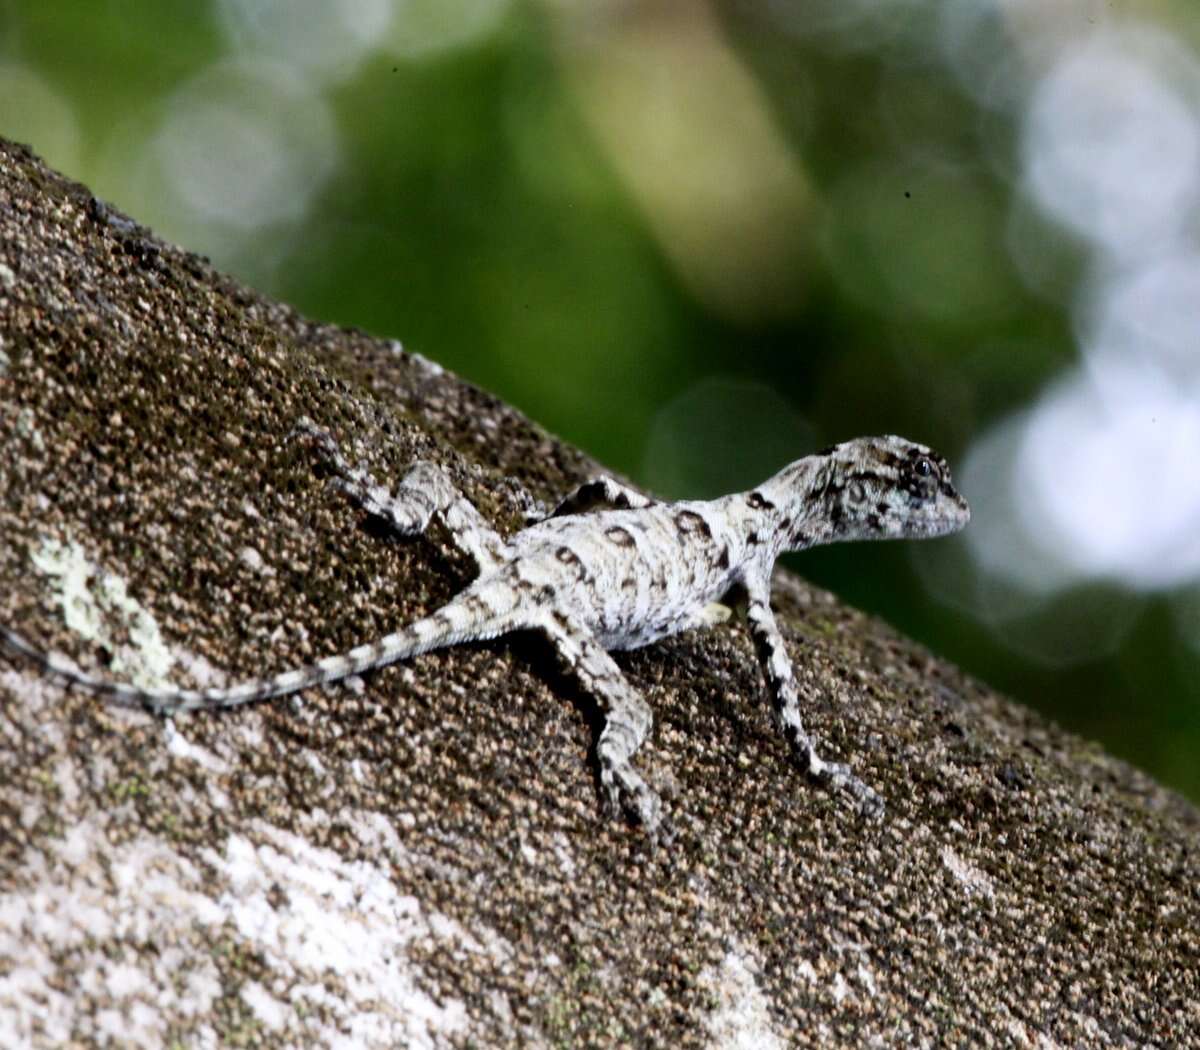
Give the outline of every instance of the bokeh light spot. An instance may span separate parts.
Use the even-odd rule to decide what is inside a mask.
[[[353,74],[362,60],[376,44],[392,17],[393,0],[217,0],[217,11],[228,38],[244,51],[264,56],[322,78],[343,79]]]
[[[165,186],[176,194],[180,205],[196,217],[242,231],[300,219],[339,159],[336,127],[323,101],[302,80],[281,67],[259,63],[226,63],[213,67],[184,86],[169,101],[154,143],[154,154],[162,168]]]
[[[1068,49],[1037,88],[1026,124],[1024,146],[1031,189],[1044,208],[1061,222],[1087,236],[1118,258],[1155,248],[1172,238],[1195,208],[1200,180],[1200,136],[1194,111],[1152,64],[1156,58],[1177,67],[1186,65],[1194,78],[1193,62],[1183,57],[1178,46],[1166,36],[1128,24],[1120,34],[1106,30]]]

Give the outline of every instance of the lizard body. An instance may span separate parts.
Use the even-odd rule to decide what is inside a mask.
[[[753,490],[710,501],[657,502],[607,477],[593,478],[562,501],[553,514],[506,539],[493,530],[437,466],[422,462],[412,467],[393,494],[344,460],[329,436],[306,422],[296,429],[315,440],[335,467],[338,488],[401,535],[417,535],[437,515],[456,546],[475,560],[480,576],[442,608],[390,635],[305,667],[226,688],[199,689],[143,688],[89,676],[53,654],[44,654],[19,634],[0,625],[0,643],[76,686],[120,704],[164,713],[235,706],[337,681],[434,649],[523,630],[544,632],[581,685],[599,704],[606,720],[596,745],[602,787],[609,810],[624,803],[652,834],[660,823],[661,803],[630,761],[653,723],[649,707],[607,653],[641,646],[685,630],[710,626],[729,617],[731,603],[742,608],[771,692],[774,718],[808,777],[851,794],[870,815],[883,808],[878,796],[842,764],[823,761],[803,727],[792,666],[770,607],[770,576],[778,554],[834,541],[940,536],[961,529],[969,519],[968,505],[954,489],[945,461],[923,446],[896,437],[858,438],[794,462]]]

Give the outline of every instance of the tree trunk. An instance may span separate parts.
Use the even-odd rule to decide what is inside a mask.
[[[830,758],[849,760],[889,805],[877,824],[802,781],[767,716],[759,670],[742,626],[689,635],[618,658],[657,715],[638,767],[663,795],[677,838],[656,846],[636,827],[602,818],[592,757],[596,714],[534,638],[515,638],[428,654],[346,686],[230,711],[160,720],[68,690],[17,658],[0,657],[0,1032],[6,1045],[218,1045],[505,1046],[1176,1046],[1200,1042],[1200,822],[1194,809],[1144,776],[983,687],[875,621],[781,572],[774,596],[807,699],[806,720]],[[349,457],[391,480],[415,457],[440,461],[490,521],[515,530],[531,499],[550,501],[597,468],[507,406],[393,343],[303,320],[154,237],[10,143],[0,146],[0,621],[101,676],[207,685],[268,674],[367,642],[439,605],[467,581],[470,567],[429,538],[385,540],[330,488],[312,449],[286,437],[304,415],[332,431]]]

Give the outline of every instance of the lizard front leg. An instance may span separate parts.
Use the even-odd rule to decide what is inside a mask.
[[[369,473],[348,463],[328,433],[304,420],[292,431],[311,438],[336,472],[335,486],[353,502],[405,537],[424,532],[433,516],[439,516],[453,545],[475,561],[481,574],[492,571],[511,558],[507,543],[488,523],[466,497],[461,494],[441,467],[427,462],[414,463],[393,492],[376,482]]]
[[[806,774],[815,781],[831,789],[846,791],[856,799],[864,816],[876,817],[882,813],[883,803],[876,793],[852,773],[846,764],[825,761],[817,753],[812,740],[805,730],[800,715],[798,694],[792,666],[787,654],[785,644],[770,607],[768,583],[748,584],[746,600],[746,618],[758,657],[770,688],[774,719]]]
[[[632,757],[645,739],[652,725],[653,717],[648,704],[629,683],[611,657],[588,631],[558,617],[545,631],[581,688],[596,700],[605,720],[597,742],[596,751],[605,806],[610,815],[615,815],[623,805],[636,817],[653,838],[660,830],[662,804],[660,798],[633,767]]]

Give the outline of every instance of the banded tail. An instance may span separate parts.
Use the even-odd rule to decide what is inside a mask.
[[[494,610],[482,621],[473,617],[482,603],[469,589],[432,614],[371,643],[268,678],[254,679],[230,687],[201,689],[140,687],[115,681],[107,681],[78,670],[56,656],[38,650],[25,638],[0,624],[0,646],[26,658],[46,671],[66,679],[71,685],[123,707],[140,708],[159,714],[228,708],[295,693],[316,686],[326,685],[439,648],[466,642],[492,638],[522,626],[511,609]]]

